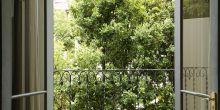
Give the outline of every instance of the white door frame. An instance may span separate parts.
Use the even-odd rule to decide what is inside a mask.
[[[1,23],[2,23],[1,27],[2,41],[2,60],[1,65],[2,63],[2,72],[1,70],[2,76],[2,95],[2,110],[11,110],[11,105],[12,87],[12,79],[13,65],[12,67],[13,60],[12,56],[13,52],[12,47],[13,49],[13,28],[12,30],[13,22],[13,11],[14,7],[13,4],[13,0],[1,0],[1,14],[2,19]]]

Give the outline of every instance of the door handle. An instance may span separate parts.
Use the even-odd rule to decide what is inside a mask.
[[[216,98],[217,94],[214,92],[212,92],[209,97],[210,98],[205,98],[201,100],[205,100],[208,101],[209,109],[210,110],[217,110],[216,107],[217,102],[216,104]]]
[[[180,90],[181,93],[189,94],[195,96],[203,98],[203,100],[208,100],[209,104],[209,110],[217,110],[217,94],[214,92],[209,93],[211,94],[206,94],[195,92],[184,90]]]
[[[208,98],[204,98],[201,100],[205,100],[208,101],[209,109],[210,110],[216,110],[216,103],[217,105],[216,100],[216,93],[214,92],[212,92],[209,96]]]
[[[217,105],[216,101],[217,103],[217,94],[215,92],[211,92],[209,100],[210,102],[210,110],[217,110],[216,103]]]

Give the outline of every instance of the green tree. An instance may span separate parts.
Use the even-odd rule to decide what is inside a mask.
[[[104,69],[107,63],[112,64],[117,68],[126,68],[130,64],[137,68],[168,68],[173,67],[173,53],[174,49],[173,36],[173,2],[166,0],[162,1],[154,0],[76,0],[75,4],[72,6],[71,11],[78,27],[80,31],[79,36],[82,36],[83,41],[90,45],[90,41],[95,42],[98,47],[102,49],[103,54],[102,63]]]
[[[77,30],[75,30],[75,28],[72,24],[73,20],[70,18],[68,18],[68,14],[64,11],[57,11],[56,9],[54,19],[55,17],[54,32],[54,70],[55,68],[54,77],[54,93],[55,97],[54,100],[55,106],[53,107],[57,110],[61,110],[66,109],[69,107],[69,98],[70,90],[69,86],[70,86],[69,80],[69,76],[71,73],[61,71],[59,70],[78,69],[92,69],[96,68],[97,64],[99,64],[102,54],[100,50],[94,45],[87,46],[83,43],[80,43],[80,41],[79,37],[74,36],[77,35]],[[79,89],[78,89],[74,87],[72,89],[78,93],[80,93]]]
[[[71,16],[65,11],[55,10],[55,14],[54,19],[55,19],[54,30],[54,64],[55,70],[70,69],[94,69],[99,64],[102,54],[99,48],[91,42],[89,46],[85,45],[85,43],[80,41],[80,37],[77,33],[81,30],[77,30],[77,25],[74,25],[75,20],[69,16]]]

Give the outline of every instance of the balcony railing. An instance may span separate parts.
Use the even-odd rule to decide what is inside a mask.
[[[115,69],[113,70],[62,70],[54,72],[54,108],[57,110],[111,110],[170,110],[174,109],[174,69],[129,69],[131,70],[123,69]]]

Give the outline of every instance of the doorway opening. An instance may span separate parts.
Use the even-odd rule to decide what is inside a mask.
[[[148,108],[157,109],[174,109],[174,2],[171,0],[158,1],[140,0],[141,1],[133,0],[128,0],[122,1],[118,0],[100,0],[96,1],[90,0],[83,0],[79,1],[75,0],[56,0],[54,6],[54,66],[55,70],[54,75],[54,104],[55,109],[144,109]]]

